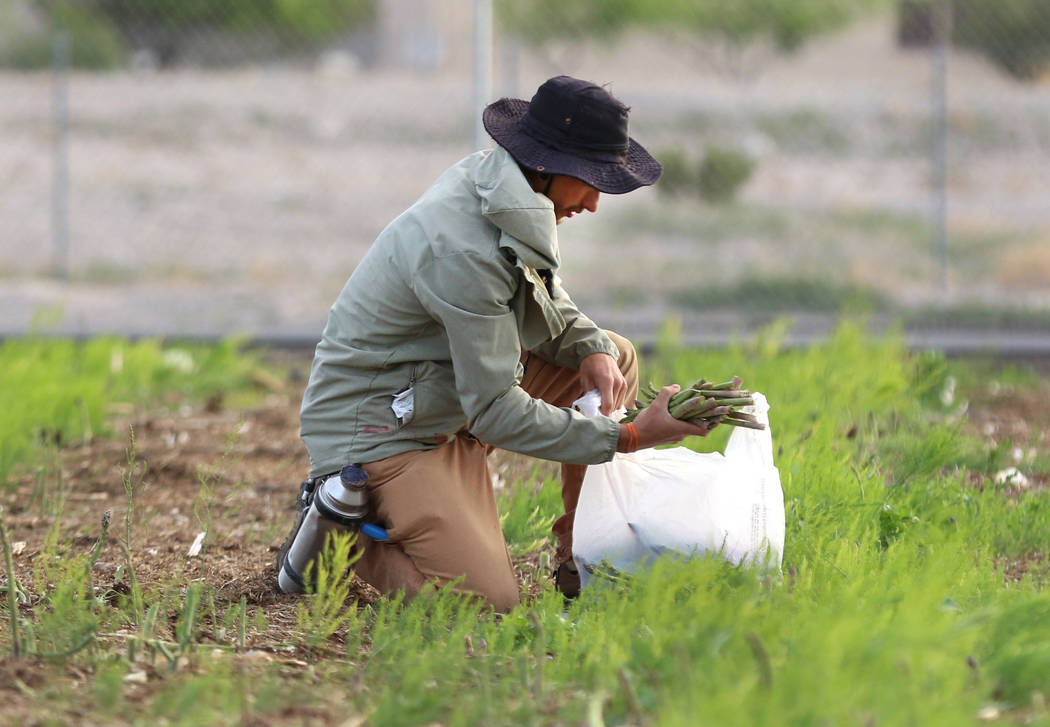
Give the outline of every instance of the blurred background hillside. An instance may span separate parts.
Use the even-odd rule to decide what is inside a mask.
[[[445,168],[489,141],[476,128],[481,106],[502,96],[529,97],[544,79],[562,72],[602,83],[632,108],[631,133],[666,165],[658,185],[623,197],[603,196],[599,210],[560,227],[565,285],[591,318],[644,342],[653,340],[666,320],[678,319],[688,342],[724,341],[787,315],[797,341],[822,335],[842,310],[865,311],[878,323],[903,322],[914,341],[948,346],[1050,347],[1050,0],[670,0],[658,3],[632,0],[0,0],[0,335],[46,334],[219,337],[236,334],[308,344],[318,338],[331,302],[380,229],[420,195]]]

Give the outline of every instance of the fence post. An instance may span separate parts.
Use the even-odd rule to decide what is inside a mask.
[[[952,30],[952,8],[950,0],[938,0],[933,5],[932,16],[933,46],[932,98],[933,104],[932,133],[932,166],[933,204],[932,219],[934,255],[937,261],[940,289],[946,293],[948,289],[947,211],[947,53]]]
[[[52,229],[53,251],[53,276],[65,280],[69,278],[69,222],[68,199],[69,175],[68,148],[68,84],[70,57],[70,37],[67,31],[57,31],[53,37],[52,48],[53,76],[52,118],[53,126]]]
[[[472,107],[474,118],[473,152],[487,147],[486,135],[481,116],[484,107],[490,101],[492,85],[492,41],[493,35],[492,0],[474,0],[474,97]]]

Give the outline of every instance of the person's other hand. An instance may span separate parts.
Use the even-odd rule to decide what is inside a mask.
[[[607,416],[616,409],[625,405],[628,389],[627,383],[615,360],[611,355],[603,353],[596,353],[583,358],[579,368],[579,375],[583,394],[595,388],[600,392],[601,398],[600,412]]]
[[[713,423],[707,426],[694,424],[690,422],[676,419],[669,413],[668,404],[672,396],[680,391],[680,386],[676,384],[663,387],[655,399],[644,409],[640,412],[633,422],[638,436],[637,448],[642,449],[659,445],[677,443],[688,436],[706,436],[718,423]],[[621,430],[618,451],[625,451],[628,444],[625,433]],[[729,407],[718,407],[709,414],[713,416],[728,412]]]

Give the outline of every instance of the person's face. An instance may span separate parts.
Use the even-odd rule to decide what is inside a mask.
[[[599,190],[576,178],[562,175],[554,175],[549,189],[546,194],[554,204],[556,219],[558,224],[574,215],[583,211],[596,212],[600,194]]]

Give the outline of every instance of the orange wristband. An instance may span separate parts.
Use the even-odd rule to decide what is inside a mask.
[[[639,438],[634,423],[627,423],[621,426],[626,428],[627,437],[626,446],[626,452],[633,452],[638,450]]]

